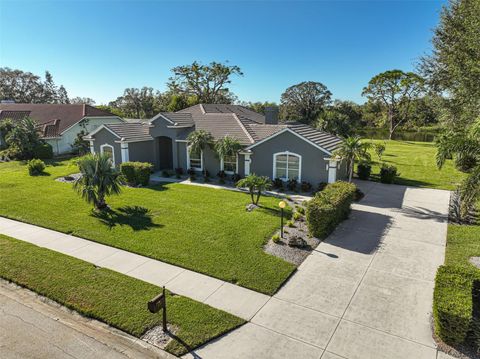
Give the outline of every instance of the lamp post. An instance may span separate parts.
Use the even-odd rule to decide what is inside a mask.
[[[284,209],[286,205],[286,202],[282,200],[282,201],[279,202],[278,206],[280,207],[281,211],[281,237],[283,240],[283,221],[284,213]]]

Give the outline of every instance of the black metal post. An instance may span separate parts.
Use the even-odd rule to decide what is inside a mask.
[[[282,240],[284,238],[283,229],[283,224],[284,210],[285,209],[281,208],[281,236]]]
[[[163,286],[163,316],[162,321],[163,331],[166,332],[167,332],[167,318],[166,303],[166,299],[165,286]]]

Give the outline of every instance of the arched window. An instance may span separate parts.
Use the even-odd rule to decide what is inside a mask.
[[[300,182],[301,180],[301,156],[297,154],[286,151],[286,152],[275,153],[273,157],[273,178],[279,178],[285,181],[295,179]]]
[[[113,166],[115,165],[115,158],[114,147],[108,144],[104,144],[100,146],[100,153],[102,154],[106,154],[111,158]]]

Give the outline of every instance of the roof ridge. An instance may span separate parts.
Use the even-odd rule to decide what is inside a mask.
[[[256,142],[255,141],[252,136],[249,132],[245,125],[243,123],[235,113],[232,113],[233,116],[239,124],[242,129],[245,133],[251,142],[252,143]]]

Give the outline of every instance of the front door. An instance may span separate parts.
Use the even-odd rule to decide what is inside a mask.
[[[158,138],[159,150],[159,169],[162,170],[173,169],[173,165],[172,144],[172,139],[168,137],[162,136]]]

